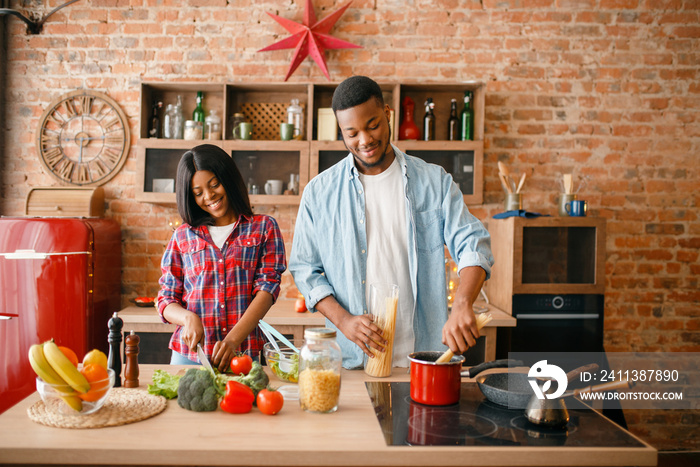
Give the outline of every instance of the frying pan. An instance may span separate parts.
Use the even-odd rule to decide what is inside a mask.
[[[527,373],[505,373],[494,373],[479,376],[476,381],[482,394],[490,401],[496,404],[513,409],[524,409],[529,401],[532,394],[532,389],[527,381]],[[510,366],[523,366],[523,362],[519,360],[494,360],[496,361],[483,363],[472,367],[468,370],[462,372],[462,376],[465,376],[473,378],[483,371],[492,368],[507,368]]]

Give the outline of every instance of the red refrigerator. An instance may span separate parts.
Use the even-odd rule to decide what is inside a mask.
[[[0,218],[0,414],[35,390],[35,375],[28,361],[28,351],[31,345],[53,338],[58,344],[72,348],[80,358],[93,347],[108,353],[108,321],[112,313],[120,309],[121,270],[121,234],[119,225],[115,220],[98,218],[13,218]]]

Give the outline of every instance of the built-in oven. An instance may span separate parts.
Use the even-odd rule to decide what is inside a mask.
[[[604,296],[600,294],[517,294],[512,296],[513,304],[513,315],[517,320],[517,326],[513,328],[500,328],[497,337],[497,353],[500,358],[507,358],[507,352],[603,352],[604,306]],[[535,362],[525,362],[530,365]]]

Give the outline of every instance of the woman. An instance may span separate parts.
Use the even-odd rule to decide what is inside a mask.
[[[163,321],[179,325],[168,344],[172,351],[171,364],[192,364],[197,362],[196,349],[199,342],[213,365],[224,372],[237,351],[257,358],[264,342],[256,326],[279,295],[281,275],[286,268],[284,243],[276,221],[270,216],[253,214],[243,179],[231,157],[218,146],[203,144],[186,152],[178,163],[176,193],[177,206],[184,223],[176,229],[162,258],[160,286],[157,307]]]

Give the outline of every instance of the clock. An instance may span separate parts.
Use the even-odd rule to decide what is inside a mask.
[[[129,151],[130,135],[127,117],[115,101],[103,93],[85,90],[78,90],[68,93],[53,101],[43,113],[37,130],[36,143],[40,159],[44,166],[53,176],[66,183],[79,186],[96,186],[104,184],[115,176],[125,163]]]

